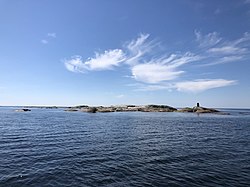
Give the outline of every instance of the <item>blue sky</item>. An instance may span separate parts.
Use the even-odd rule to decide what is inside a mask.
[[[38,1],[26,0],[0,0],[0,105],[77,105],[81,104],[94,105],[139,104],[166,104],[177,107],[192,106],[197,102],[209,107],[250,107],[250,76],[249,72],[250,68],[250,0],[213,0],[209,1],[201,0],[178,0],[174,1],[156,0],[109,0],[105,1],[99,0],[42,0]]]

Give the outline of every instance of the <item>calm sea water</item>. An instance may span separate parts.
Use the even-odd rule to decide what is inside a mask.
[[[139,112],[117,113],[100,113],[92,114],[77,112],[65,112],[61,109],[34,109],[30,112],[24,113],[13,112],[14,108],[0,107],[0,186],[32,186],[36,187],[43,186],[163,186],[250,186],[250,110],[225,110],[232,115],[216,115],[206,114],[202,115],[178,113],[143,113]]]

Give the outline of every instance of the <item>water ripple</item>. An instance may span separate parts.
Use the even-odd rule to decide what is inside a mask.
[[[250,115],[239,116],[239,112],[229,116],[207,115],[201,116],[185,114],[165,113],[110,113],[100,114],[68,113],[58,110],[46,110],[38,109],[34,112],[24,114],[11,112],[5,109],[0,111],[0,186],[123,186],[249,186],[250,176],[250,147],[249,143]]]

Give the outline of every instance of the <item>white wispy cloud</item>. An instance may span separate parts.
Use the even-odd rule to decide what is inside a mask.
[[[43,44],[48,44],[48,41],[44,39],[42,39],[41,42]]]
[[[164,90],[171,91],[176,90],[180,92],[184,92],[195,93],[203,92],[207,90],[217,88],[234,85],[237,84],[237,81],[233,80],[219,79],[199,79],[195,80],[187,81],[174,82],[170,83],[150,84],[141,84],[131,85],[129,86],[136,87],[135,91],[153,91]]]
[[[48,44],[50,40],[51,42],[51,39],[55,39],[56,37],[56,33],[47,33],[46,38],[41,40],[41,43],[44,44]]]
[[[230,45],[226,45],[228,46],[224,46],[212,48],[208,49],[208,52],[220,54],[230,54],[228,55],[242,54],[247,52],[247,49],[245,48],[238,47]]]
[[[125,45],[125,50],[126,48],[128,52],[127,57],[126,63],[132,65],[138,64],[143,56],[148,53],[152,50],[154,46],[154,42],[152,41],[147,41],[150,35],[148,34],[140,34],[138,38],[129,42]]]
[[[47,33],[48,38],[49,37],[56,38],[56,33],[52,32],[54,33]]]
[[[248,43],[250,40],[250,33],[249,32],[245,32],[241,38],[234,40],[236,41],[229,42],[233,45],[239,45],[240,44],[244,46],[249,46],[249,43]]]
[[[200,79],[202,80],[197,80],[189,81],[179,82],[175,84],[175,88],[179,91],[190,92],[195,92],[195,93],[204,91],[210,89],[222,87],[229,86],[237,83],[236,82],[235,80],[215,79],[212,79],[208,80]]]
[[[144,52],[149,50],[146,48],[150,45],[145,45],[145,42],[149,37],[151,35],[147,34],[140,34],[138,38],[129,42],[126,47],[132,52],[135,53],[139,53],[139,51],[143,51],[141,52],[146,53]]]
[[[78,73],[82,73],[86,72],[86,68],[87,70],[88,68],[82,60],[81,56],[79,56],[75,55],[77,56],[72,56],[70,60],[64,60],[64,64],[67,70],[71,71],[72,72]]]
[[[204,66],[208,66],[221,64],[230,62],[239,61],[243,59],[245,57],[241,56],[224,56],[226,57],[222,57],[215,60],[214,61],[207,64],[202,65]]]
[[[250,35],[248,32],[244,33],[244,35],[240,38],[231,41],[223,40],[223,38],[219,36],[219,33],[215,32],[209,33],[205,35],[198,31],[195,31],[196,40],[198,43],[200,47],[206,47],[209,49],[204,49],[204,52],[208,52],[220,54],[226,54],[245,53],[247,50],[247,45],[249,48]]]
[[[199,46],[201,49],[200,51],[208,63],[203,65],[207,66],[208,65],[216,65],[224,63],[242,60],[249,54],[250,38],[250,34],[247,32],[241,37],[235,40],[230,40],[232,41],[225,40],[221,37],[219,37],[219,34],[215,32],[210,33],[206,35],[204,35],[200,32],[195,31],[196,39],[196,40],[199,44]]]
[[[171,84],[166,85],[168,84],[140,84],[138,85],[134,85],[134,87],[136,87],[135,91],[157,91],[162,90],[173,91],[171,90],[175,87]],[[131,86],[133,86],[132,84]]]
[[[176,78],[185,71],[175,71],[175,69],[168,67],[170,66],[159,64],[140,64],[133,67],[132,68],[132,72],[133,78],[137,80],[138,81],[140,81],[148,83],[157,83],[163,81],[172,80]]]
[[[120,63],[124,62],[125,59],[126,61],[126,57],[124,53],[121,49],[116,49],[112,50],[104,51],[104,53],[96,53],[94,58],[89,58],[85,61],[83,61],[81,56],[74,56],[70,59],[68,60],[64,60],[65,67],[70,71],[75,72],[79,72],[83,73],[89,70],[105,70],[114,68],[116,66],[120,65]]]
[[[112,50],[104,51],[104,53],[100,54],[101,53],[96,53],[94,58],[90,58],[85,62],[83,63],[91,70],[102,70],[111,69],[115,66],[118,66],[120,63],[125,61],[126,59],[126,57],[124,53],[121,49],[116,49]]]
[[[118,95],[117,94],[116,98],[120,98],[118,99],[123,98],[126,96],[122,94]]]
[[[210,47],[215,45],[219,43],[222,39],[217,32],[207,33],[209,34],[204,35],[199,31],[196,30],[195,32],[196,40],[199,44],[200,47]]]
[[[176,68],[183,65],[188,63],[197,61],[202,59],[203,58],[202,56],[193,54],[193,53],[188,52],[184,54],[179,56],[175,55],[174,54],[175,58],[174,58],[169,62],[169,66],[173,68]],[[172,54],[171,56],[173,56]]]
[[[172,80],[178,78],[185,71],[177,70],[178,66],[179,67],[190,62],[193,62],[198,60],[202,58],[191,53],[187,53],[183,55],[182,56],[174,54],[173,54],[168,57],[160,57],[156,59],[156,58],[147,63],[141,64],[136,65],[132,67],[132,72],[133,78],[137,80],[138,81],[140,81],[148,83],[157,83],[159,82]]]

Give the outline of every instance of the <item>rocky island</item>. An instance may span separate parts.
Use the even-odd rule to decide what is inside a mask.
[[[77,111],[93,113],[100,112],[140,112],[172,112],[177,111],[177,109],[166,105],[148,105],[142,106],[132,105],[114,106],[110,106],[106,107],[102,106],[92,107],[84,105],[81,106],[71,107],[70,107],[64,110],[67,111],[72,112]]]
[[[73,107],[69,107],[65,109],[65,111],[72,112],[78,111],[91,113],[102,112],[180,112],[199,113],[221,113],[218,110],[209,108],[202,107],[201,108],[197,102],[197,106],[190,108],[191,107],[187,107],[179,109],[166,105],[140,105],[142,106],[136,105],[132,105],[112,106],[99,106],[93,107],[85,105],[82,105]]]
[[[32,110],[28,108],[52,109],[58,109],[60,108],[67,112],[80,112],[95,113],[100,112],[98,113],[117,112],[171,112],[192,113],[198,113],[196,114],[206,113],[227,114],[219,111],[215,109],[211,108],[201,107],[198,102],[195,107],[187,107],[178,109],[167,105],[157,105],[153,104],[149,105],[126,105],[106,106],[94,106],[82,105],[71,107],[54,107],[56,106],[51,107],[45,106],[47,107],[40,107],[42,106],[34,107],[36,106],[27,107],[19,109],[16,109],[15,112],[28,112]]]
[[[32,110],[25,108],[24,108],[22,109],[16,109],[15,112],[28,112]]]

